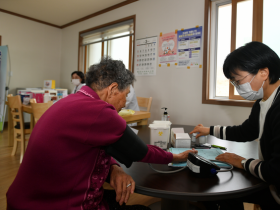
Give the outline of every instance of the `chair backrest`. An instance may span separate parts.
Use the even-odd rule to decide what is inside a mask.
[[[54,102],[50,101],[46,103],[32,103],[31,101],[32,112],[34,117],[35,125],[37,122],[40,118],[45,112],[49,107],[53,105],[53,103]]]
[[[151,105],[152,101],[152,97],[146,98],[141,97],[137,97],[138,105],[139,107],[143,107],[147,109],[145,110],[148,112],[150,112]]]
[[[11,95],[13,94],[9,94],[7,97],[9,106],[11,110],[12,117],[14,128],[17,130],[21,130],[22,134],[24,131],[24,124],[23,117],[22,106],[21,99],[19,95],[13,96]]]
[[[33,99],[30,99],[30,103],[37,103],[35,98],[31,98]]]

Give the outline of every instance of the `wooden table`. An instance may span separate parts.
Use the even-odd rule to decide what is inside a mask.
[[[123,116],[123,120],[124,118],[128,124],[136,122],[140,122],[145,120],[148,118],[150,118],[150,112],[140,111],[134,111],[136,112],[132,115],[127,116]],[[8,104],[8,102],[4,103],[8,106],[8,134],[9,146],[13,146],[13,135],[14,137],[13,130],[13,126],[12,119],[11,110]],[[30,123],[30,125],[31,133],[34,126],[34,119],[31,106],[28,106],[22,105],[23,111],[24,112],[31,114]]]
[[[150,118],[150,112],[140,111],[134,111],[136,112],[132,115],[126,116],[122,116],[123,119],[126,120],[127,124],[138,122],[138,124],[141,123],[139,124],[144,123],[141,121],[148,121],[145,119]]]
[[[129,169],[122,165],[122,169],[133,178],[136,184],[135,192],[138,193],[150,196],[162,198],[161,203],[150,205],[151,209],[162,209],[160,210],[174,209],[178,210],[183,209],[192,209],[192,206],[187,206],[189,205],[188,201],[204,201],[209,200],[232,199],[242,197],[253,193],[268,187],[266,183],[250,174],[244,170],[236,168],[234,168],[232,172],[219,172],[216,176],[204,178],[197,177],[188,169],[172,174],[161,174],[154,171],[149,167],[147,163],[135,162]],[[237,154],[246,158],[258,158],[258,142],[256,141],[241,143],[217,139],[216,137],[210,136],[207,141],[211,144],[217,144],[228,148],[227,152],[232,152]],[[146,144],[150,144],[150,130],[148,126],[134,126],[135,129],[139,130],[138,135]],[[153,164],[154,168],[165,171],[170,171],[178,169],[161,164]],[[172,127],[183,127],[188,134],[195,126],[176,125],[172,125]]]

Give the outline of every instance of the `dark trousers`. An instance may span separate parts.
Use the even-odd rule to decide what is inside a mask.
[[[121,207],[116,201],[116,194],[114,190],[104,190],[104,193],[103,198],[107,203],[109,207],[110,210],[150,210],[150,208],[142,205],[128,205],[128,206],[124,204]]]
[[[237,198],[238,199],[227,200],[203,202],[207,210],[244,210],[243,202],[249,203],[256,204],[260,205],[262,210],[280,210],[280,205],[276,202],[272,196],[270,191],[269,188],[267,188],[263,190],[245,197]]]

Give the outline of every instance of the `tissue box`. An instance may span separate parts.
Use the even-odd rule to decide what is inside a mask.
[[[169,126],[165,125],[153,124],[151,124],[149,125],[150,129],[150,144],[153,145],[157,146],[163,149],[167,149],[167,148],[169,141],[169,134],[170,129]]]
[[[177,148],[190,148],[191,146],[191,139],[188,133],[176,133],[175,136],[175,142],[174,147]]]
[[[55,80],[44,80],[44,84],[43,88],[50,89],[55,89]]]
[[[174,134],[180,133],[184,133],[184,128],[172,128],[171,131],[171,143],[174,148],[175,146],[176,135]]]

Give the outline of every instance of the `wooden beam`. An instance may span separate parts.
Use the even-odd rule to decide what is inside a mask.
[[[108,12],[113,10],[127,5],[131,3],[133,3],[139,0],[127,0],[125,1],[120,3],[112,6],[105,9],[92,14],[86,16],[77,20],[71,22],[67,24],[61,26],[61,28],[64,28],[72,25],[83,21],[91,18]]]
[[[33,18],[23,15],[9,11],[5,10],[0,8],[0,12],[6,13],[12,15],[26,19],[37,22],[43,24],[58,28],[61,28],[61,26],[50,23],[43,21]]]

